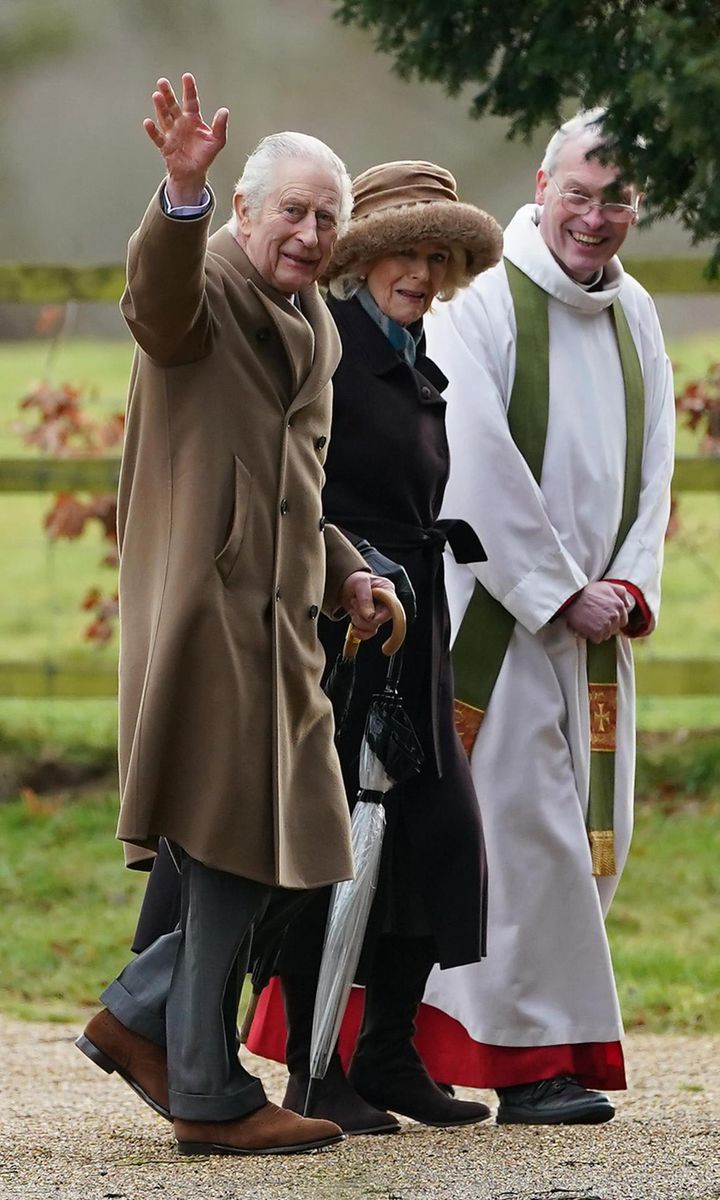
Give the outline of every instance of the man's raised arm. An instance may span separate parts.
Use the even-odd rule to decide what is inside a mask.
[[[205,254],[213,201],[206,184],[207,171],[226,141],[228,109],[218,109],[210,126],[202,119],[195,80],[191,74],[183,75],[182,103],[178,101],[168,80],[160,79],[153,96],[156,118],[144,120],[144,128],[162,155],[167,175],[160,193],[152,200],[139,230],[131,237],[128,254],[127,287],[120,308],[136,341],[154,361],[164,366],[201,359],[211,349],[211,325],[205,297]],[[188,208],[199,211],[200,219],[190,222],[166,215],[179,208],[183,214]]]

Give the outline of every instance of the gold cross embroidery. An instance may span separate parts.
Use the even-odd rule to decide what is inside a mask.
[[[607,710],[603,701],[599,701],[594,714],[595,719],[594,723],[597,730],[603,734],[610,723],[611,718],[610,714]]]
[[[592,751],[615,751],[615,745],[617,710],[617,684],[603,684],[589,683],[591,746]]]

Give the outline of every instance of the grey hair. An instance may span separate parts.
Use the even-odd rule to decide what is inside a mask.
[[[360,274],[356,270],[341,274],[331,279],[328,285],[329,292],[336,298],[343,301],[350,300],[364,284],[365,280],[365,276]]]
[[[257,215],[272,185],[276,165],[283,160],[292,159],[310,162],[327,169],[336,177],[340,195],[338,218],[338,233],[342,234],[348,225],[352,209],[352,183],[344,163],[325,143],[313,136],[297,132],[286,131],[264,137],[248,157],[242,174],[235,184],[233,196],[242,195],[252,215]],[[233,203],[233,211],[228,224],[230,231],[235,236],[238,232],[237,216]]]
[[[603,122],[606,112],[605,107],[597,107],[592,109],[582,110],[563,124],[554,134],[547,145],[540,169],[547,175],[551,175],[556,168],[558,159],[563,148],[569,141],[591,141],[595,144],[603,141]]]

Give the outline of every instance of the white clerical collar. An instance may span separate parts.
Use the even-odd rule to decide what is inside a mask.
[[[602,287],[593,290],[594,279],[582,285],[564,272],[555,259],[540,233],[539,225],[540,208],[532,203],[521,208],[514,216],[505,230],[504,237],[504,255],[551,296],[572,308],[589,313],[599,312],[608,307],[621,290],[624,274],[619,259],[615,255],[605,266],[602,273]]]
[[[584,281],[575,280],[579,287],[586,291],[589,291],[597,287],[597,286],[601,281],[603,276],[604,268],[602,268],[597,271],[595,275],[588,280]]]

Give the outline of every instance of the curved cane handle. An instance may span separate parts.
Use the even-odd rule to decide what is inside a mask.
[[[407,625],[405,611],[401,602],[394,591],[383,588],[372,588],[373,598],[384,604],[391,611],[392,630],[390,635],[384,642],[381,648],[384,655],[390,657],[401,647],[406,637]]]
[[[376,587],[372,589],[373,599],[380,601],[391,611],[392,631],[381,647],[383,654],[389,657],[396,653],[405,640],[407,625],[404,609],[396,594],[388,589]],[[363,639],[357,638],[352,623],[349,624],[343,649],[343,658],[348,659],[354,658]]]

